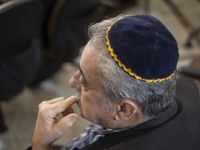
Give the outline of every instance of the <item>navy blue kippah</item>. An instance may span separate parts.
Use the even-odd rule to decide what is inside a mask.
[[[134,16],[129,16],[122,19],[114,23],[108,28],[106,37],[108,49],[110,54],[119,66],[125,71],[137,79],[146,81],[147,82],[160,82],[169,79],[174,75],[176,68],[179,55],[178,51],[177,42],[173,36],[168,30],[159,20],[152,16],[148,15],[136,15]]]

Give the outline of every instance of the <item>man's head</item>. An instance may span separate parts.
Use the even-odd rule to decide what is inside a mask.
[[[176,42],[172,35],[168,31],[158,20],[151,16],[143,15],[139,16],[133,16],[127,17],[121,16],[111,19],[105,20],[99,23],[92,25],[89,29],[90,40],[84,50],[80,60],[80,71],[76,73],[70,82],[70,85],[80,91],[81,97],[81,111],[83,116],[93,122],[109,128],[119,128],[138,124],[158,115],[168,108],[172,102],[175,94],[175,70],[178,57],[178,51]]]

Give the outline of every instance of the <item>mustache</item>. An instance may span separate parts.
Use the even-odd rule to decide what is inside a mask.
[[[76,90],[76,91],[75,95],[79,104],[81,104],[81,94],[79,90]]]

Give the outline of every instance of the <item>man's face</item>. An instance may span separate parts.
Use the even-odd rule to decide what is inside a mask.
[[[96,62],[95,63],[96,59],[95,53],[96,49],[92,46],[90,42],[88,42],[82,54],[80,61],[80,66],[79,71],[77,71],[71,79],[70,81],[70,85],[72,88],[76,88],[80,98],[78,105],[80,109],[81,116],[94,123],[101,125],[105,127],[111,127],[112,121],[111,122],[113,115],[114,111],[110,111],[103,108],[102,105],[103,91],[101,86],[99,82],[99,70],[97,69]]]

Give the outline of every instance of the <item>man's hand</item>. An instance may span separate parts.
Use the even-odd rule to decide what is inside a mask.
[[[32,139],[32,149],[35,150],[50,150],[52,146],[53,141],[54,142],[62,136],[65,131],[69,128],[77,121],[78,117],[78,115],[73,113],[74,112],[72,107],[71,107],[77,100],[75,96],[73,96],[67,99],[63,98],[57,98],[49,101],[45,101],[40,104],[39,106],[38,115],[37,119],[34,133]],[[63,117],[60,121],[55,118],[59,113],[63,113]]]

